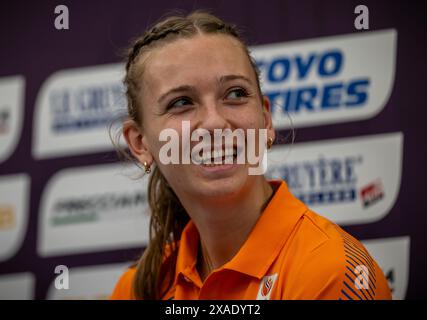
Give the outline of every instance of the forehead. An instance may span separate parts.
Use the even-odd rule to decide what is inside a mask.
[[[159,47],[149,52],[144,62],[144,73],[143,77],[144,85],[149,86],[151,90],[163,89],[166,87],[191,83],[196,84],[200,84],[209,79],[216,79],[224,75],[234,74],[239,75],[243,75],[251,79],[255,77],[251,64],[240,42],[230,36],[224,35],[197,35],[190,38],[180,38],[172,42]]]

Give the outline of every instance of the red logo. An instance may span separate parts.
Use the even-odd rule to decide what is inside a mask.
[[[268,295],[272,287],[273,283],[272,279],[270,277],[265,281],[264,282],[263,287],[261,291],[262,296],[264,296],[264,297]]]
[[[378,180],[362,188],[360,192],[360,195],[363,202],[363,205],[365,208],[372,205],[380,200],[384,197],[384,189],[380,180]]]

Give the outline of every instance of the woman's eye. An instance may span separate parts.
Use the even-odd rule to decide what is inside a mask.
[[[168,110],[172,108],[178,107],[178,108],[183,106],[192,104],[192,101],[188,98],[183,97],[175,100],[169,104],[167,108]]]
[[[226,97],[227,99],[238,100],[242,98],[247,97],[248,95],[245,89],[239,88],[235,89],[234,89],[228,93]]]

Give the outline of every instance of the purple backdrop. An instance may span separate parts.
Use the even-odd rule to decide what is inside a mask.
[[[43,258],[38,255],[36,249],[39,202],[44,186],[51,176],[62,169],[117,161],[114,152],[103,152],[36,160],[31,155],[33,125],[33,114],[36,97],[44,80],[57,70],[119,62],[121,49],[127,46],[130,39],[138,35],[168,10],[178,8],[187,11],[198,8],[210,9],[226,20],[243,27],[248,43],[255,45],[313,38],[357,32],[354,28],[354,9],[359,1],[310,1],[306,0],[284,1],[140,1],[123,0],[119,1],[45,1],[41,2],[13,1],[2,1],[0,5],[0,38],[2,43],[0,53],[0,77],[21,74],[26,77],[23,131],[18,146],[10,158],[1,164],[0,175],[27,172],[31,178],[31,185],[28,228],[23,245],[16,255],[0,264],[0,275],[29,271],[36,275],[35,299],[44,299],[48,288],[55,275],[52,271],[56,265],[63,264],[71,267],[106,264],[131,260],[140,253],[140,248],[87,253]],[[297,128],[297,143],[302,142],[400,131],[405,135],[402,179],[398,198],[390,212],[384,219],[373,223],[349,226],[344,228],[361,240],[409,235],[411,239],[409,282],[406,297],[410,299],[427,297],[426,281],[424,275],[427,261],[426,228],[427,219],[423,213],[427,204],[427,198],[424,193],[427,127],[425,123],[424,95],[427,78],[426,58],[427,8],[424,2],[365,1],[370,13],[370,30],[394,28],[398,31],[397,56],[394,85],[390,98],[381,113],[370,119],[337,124]],[[59,31],[54,28],[54,7],[59,4],[67,4],[70,14],[70,30]]]

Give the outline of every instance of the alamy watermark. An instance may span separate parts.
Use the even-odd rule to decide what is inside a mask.
[[[57,5],[54,10],[54,12],[56,16],[54,21],[54,25],[57,30],[68,30],[69,28],[69,10],[67,6],[65,5]]]
[[[369,288],[369,272],[368,268],[364,265],[357,265],[354,270],[354,274],[356,275],[354,282],[355,287],[359,290],[363,289],[368,290]]]
[[[369,28],[369,10],[367,6],[365,5],[359,5],[355,7],[354,12],[354,13],[359,15],[354,19],[354,25],[355,29],[360,30],[368,30]]]
[[[201,128],[196,129],[190,133],[190,121],[182,121],[181,136],[176,130],[171,128],[163,129],[159,136],[159,141],[166,142],[160,149],[159,154],[159,159],[161,163],[165,165],[172,164],[191,164],[212,166],[223,164],[249,164],[248,175],[261,175],[265,173],[267,169],[267,129],[246,129],[246,133],[244,129],[214,129],[213,136],[208,130]],[[192,147],[191,142],[199,142]]]
[[[54,285],[56,289],[61,290],[68,290],[69,288],[69,270],[67,266],[63,265],[59,265],[55,267],[54,274],[58,274],[55,278]]]

